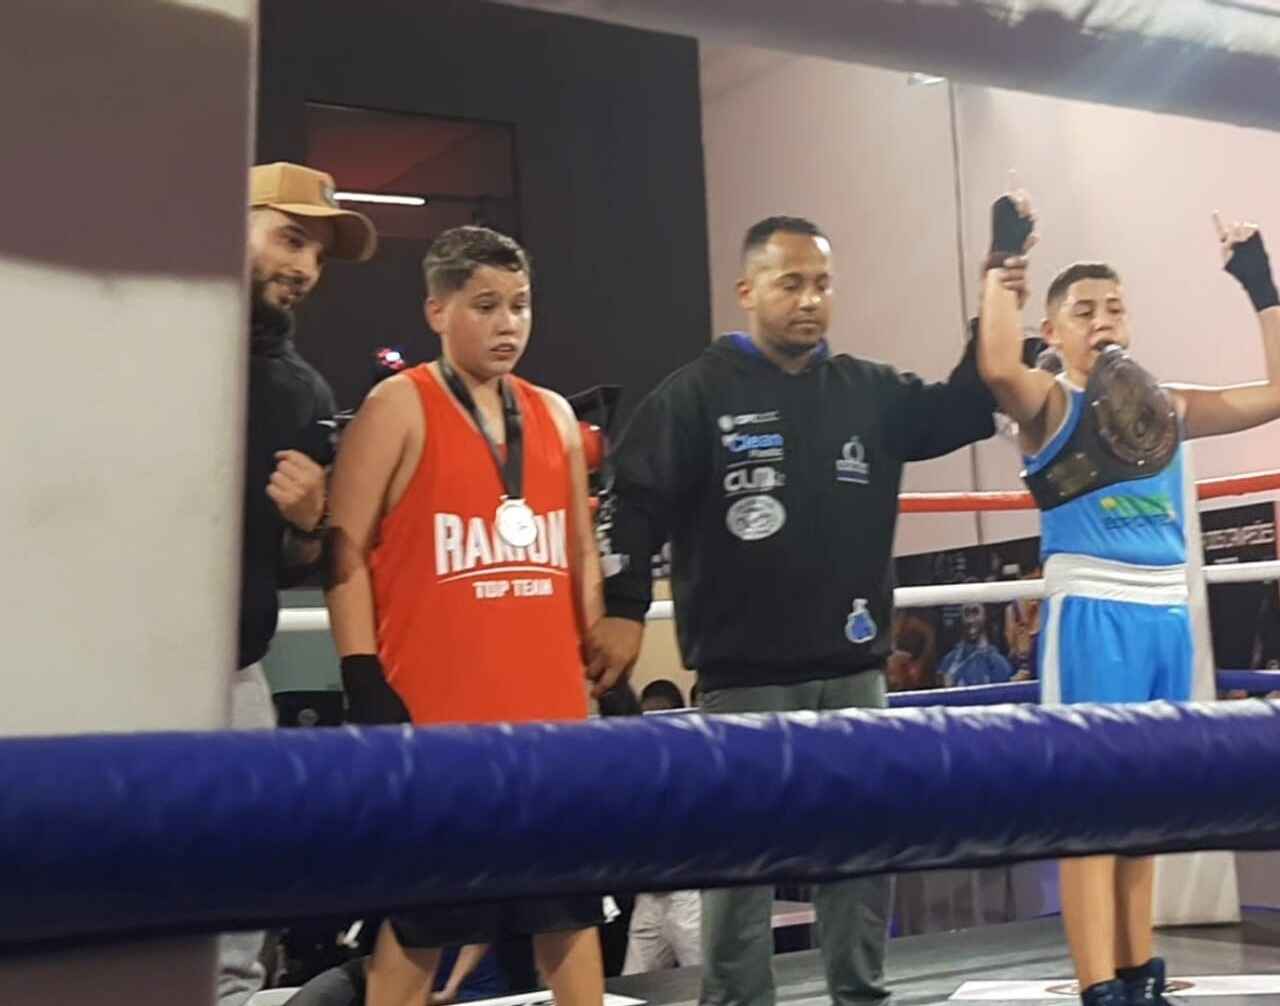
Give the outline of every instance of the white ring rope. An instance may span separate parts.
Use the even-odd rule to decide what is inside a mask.
[[[973,603],[995,603],[1044,597],[1044,579],[1029,579],[978,583],[944,584],[896,588],[894,596],[895,607],[902,609]],[[1259,582],[1280,578],[1280,559],[1204,567],[1203,573],[1206,584]],[[329,626],[328,612],[323,608],[290,608],[281,611],[278,632],[325,631]],[[656,601],[650,606],[648,620],[669,620],[674,617],[672,601]]]

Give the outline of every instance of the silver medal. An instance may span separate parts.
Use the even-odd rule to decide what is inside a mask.
[[[508,499],[503,500],[497,508],[495,516],[495,525],[499,535],[507,544],[514,548],[527,548],[535,543],[537,536],[537,528],[533,512],[523,499]]]

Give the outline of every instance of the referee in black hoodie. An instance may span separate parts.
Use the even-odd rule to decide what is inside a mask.
[[[701,709],[710,714],[884,707],[884,663],[891,648],[892,550],[903,464],[939,456],[994,434],[994,401],[977,372],[972,339],[947,382],[930,384],[886,365],[828,351],[826,339],[833,295],[830,241],[813,222],[797,218],[773,217],[752,226],[745,236],[738,292],[749,329],[718,338],[698,359],[673,373],[639,405],[614,453],[615,487],[601,515],[607,615],[590,634],[588,672],[598,691],[611,686],[636,661],[651,596],[651,556],[670,539],[676,627],[684,664],[697,670]],[[703,892],[704,973],[701,1002],[707,1006],[774,1006],[770,887]],[[842,1006],[884,999],[883,966],[890,895],[888,876],[822,884],[814,897],[831,1001]],[[1008,284],[1022,290],[1022,270],[1014,269]]]

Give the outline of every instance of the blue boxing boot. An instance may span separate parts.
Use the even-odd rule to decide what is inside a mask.
[[[1118,978],[1093,984],[1081,991],[1081,1003],[1085,1006],[1126,1006],[1130,1003],[1126,983]]]
[[[1117,976],[1126,986],[1129,1006],[1163,1006],[1167,1003],[1163,995],[1166,985],[1166,966],[1162,958],[1154,957],[1144,965],[1117,969]]]

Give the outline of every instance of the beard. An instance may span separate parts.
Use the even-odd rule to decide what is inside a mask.
[[[807,355],[815,349],[815,345],[793,342],[783,338],[776,341],[774,345],[780,353],[788,357],[797,358]]]
[[[251,331],[272,334],[288,331],[293,322],[293,311],[273,303],[266,297],[266,288],[271,278],[261,276],[255,272],[251,279]]]
[[[803,335],[792,330],[789,323],[784,321],[770,327],[768,333],[769,342],[779,353],[790,358],[800,358],[812,353],[826,336],[825,330],[819,329],[816,340],[808,332]]]

